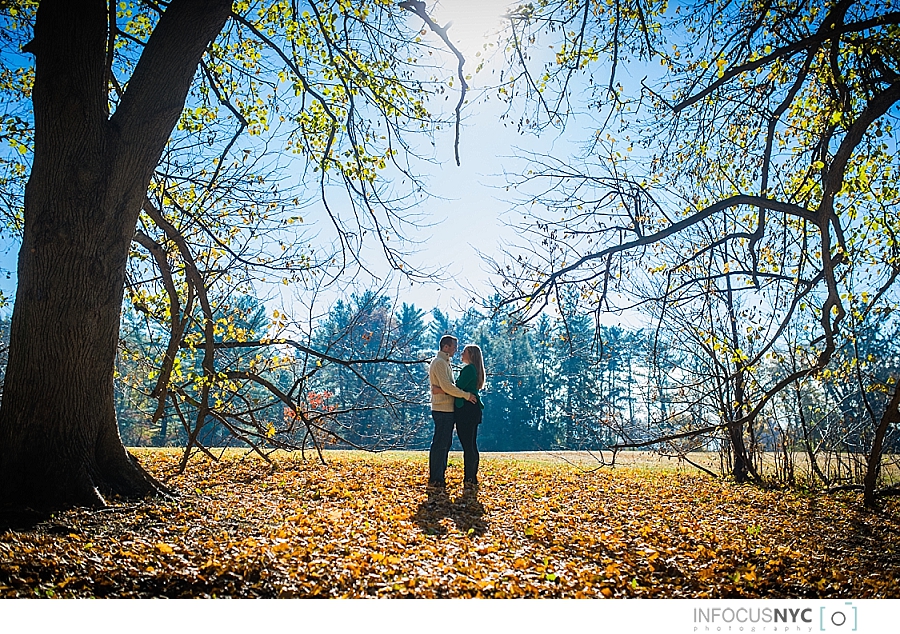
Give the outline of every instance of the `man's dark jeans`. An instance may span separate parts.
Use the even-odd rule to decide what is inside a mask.
[[[431,411],[435,426],[433,439],[431,445],[429,457],[429,485],[445,486],[445,472],[447,467],[448,455],[452,442],[452,437],[454,426],[454,412],[445,412]]]

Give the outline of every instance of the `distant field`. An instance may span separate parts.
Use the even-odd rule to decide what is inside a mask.
[[[567,464],[583,469],[591,470],[600,467],[635,467],[673,471],[700,472],[696,468],[684,461],[673,458],[662,457],[655,453],[646,451],[619,452],[613,464],[612,452],[562,451],[524,451],[520,452],[480,452],[482,461],[496,460],[554,464]],[[381,461],[414,461],[427,460],[428,451],[416,450],[392,450],[376,452],[353,450],[328,450],[322,451],[326,461],[334,459]],[[719,466],[719,454],[712,452],[695,452],[688,454],[689,459],[707,468]],[[131,448],[132,453],[151,455],[158,452],[180,456],[180,450],[169,448]],[[301,459],[301,452],[275,451],[271,457],[276,461],[283,459],[296,460]],[[227,448],[223,451],[225,456],[236,459],[254,454],[246,449]],[[318,460],[315,449],[306,449],[305,460]],[[451,460],[462,461],[463,455],[461,451],[450,451]],[[214,448],[210,451],[217,456],[222,454],[223,450]]]
[[[692,462],[718,474],[723,468],[719,452],[691,452],[687,454],[688,461],[672,457],[665,457],[651,451],[620,451],[614,457],[611,451],[523,451],[519,452],[481,452],[482,460],[507,460],[555,464],[568,464],[580,469],[589,470],[600,468],[631,467],[672,472],[703,473]],[[354,459],[398,461],[427,459],[427,451],[415,451],[395,450],[374,453],[352,450],[324,450],[326,461],[336,457]],[[884,461],[884,475],[889,478],[900,479],[900,456],[887,456]],[[808,469],[808,456],[802,452],[795,452],[792,457],[798,475],[805,474]],[[765,452],[762,457],[765,469],[770,470],[777,459],[781,460],[783,456]],[[865,456],[860,455],[850,456],[845,454],[838,457],[845,463],[855,462],[862,466],[865,462]],[[247,449],[227,449],[227,456],[241,456],[247,454]],[[300,456],[299,452],[288,453],[279,451],[272,455],[276,460],[281,456]],[[315,450],[306,450],[306,458],[311,460],[318,459]],[[452,458],[462,461],[462,451],[450,452]],[[824,468],[829,462],[820,457],[820,466]],[[134,451],[161,451],[157,449],[139,448]],[[831,458],[833,464],[838,455]],[[166,453],[177,450],[165,449]],[[213,453],[219,454],[221,449]]]
[[[480,453],[482,460],[506,460],[558,464],[569,464],[590,469],[602,466],[612,466],[612,452],[560,451],[483,452]],[[674,458],[660,457],[657,453],[646,451],[618,452],[614,465],[623,466],[634,466],[672,470],[696,470],[687,463]],[[398,461],[427,459],[428,450],[392,450],[377,452],[370,452],[355,450],[329,450],[322,452],[327,460],[334,458]],[[687,455],[691,460],[706,466],[719,465],[719,454],[712,452],[694,452]],[[168,453],[180,451],[175,449],[133,448],[131,450],[139,453],[160,451]],[[238,457],[248,453],[247,449],[236,449],[230,448],[225,450],[225,456]],[[299,457],[300,451],[291,452],[277,451],[273,455],[276,460],[280,457],[294,456]],[[307,449],[305,453],[306,459],[313,460],[318,459],[314,449]],[[450,451],[450,457],[462,460],[462,451]],[[214,455],[220,455],[222,449],[212,449]]]
[[[422,452],[383,453],[332,452],[326,465],[297,453],[276,455],[276,469],[244,451],[227,451],[222,461],[195,460],[185,475],[172,476],[180,454],[173,450],[138,450],[142,462],[178,493],[178,498],[113,504],[102,511],[74,510],[59,514],[32,529],[0,533],[0,597],[765,597],[900,598],[900,504],[894,499],[879,513],[861,510],[856,494],[823,496],[737,485],[643,457],[653,468],[640,464],[595,470],[574,466],[582,454],[487,454],[483,463],[481,490],[469,495],[461,488],[462,464],[458,455],[451,456],[447,495],[426,494],[427,456]]]

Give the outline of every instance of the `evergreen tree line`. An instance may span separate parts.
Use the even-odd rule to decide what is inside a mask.
[[[224,360],[226,365],[267,367],[269,380],[287,394],[299,376],[310,375],[309,363],[319,366],[295,396],[299,408],[314,409],[331,435],[322,438],[328,445],[374,449],[426,449],[432,437],[427,364],[437,350],[439,338],[448,333],[482,348],[487,368],[487,384],[482,393],[487,415],[478,435],[481,450],[504,451],[605,448],[618,439],[613,430],[641,417],[648,398],[640,386],[647,353],[643,332],[614,327],[595,327],[590,315],[560,319],[542,318],[534,328],[511,329],[506,316],[472,308],[456,317],[436,309],[429,311],[374,292],[364,292],[335,302],[326,317],[312,329],[309,346],[339,360],[389,358],[421,361],[413,364],[370,363],[352,367],[311,359],[292,350],[273,348],[266,351],[234,349]],[[167,336],[153,321],[134,311],[125,314],[117,366],[117,406],[121,433],[126,445],[183,446],[188,432],[181,419],[191,420],[189,399],[180,412],[170,404],[157,425],[148,424],[155,402],[150,396]],[[228,323],[247,340],[264,339],[273,325],[261,303],[246,295],[236,302],[218,302],[217,320]],[[257,404],[256,415],[279,433],[290,429],[291,411],[261,388],[252,388],[243,396]],[[176,374],[186,385],[201,375],[201,351],[186,350],[180,355]],[[218,421],[211,421],[199,439],[208,448],[242,443]],[[294,429],[293,441],[302,443],[303,429]]]
[[[287,349],[229,351],[223,362],[238,368],[254,360],[286,394],[304,373],[310,377],[293,397],[310,411],[315,411],[331,445],[372,449],[427,449],[432,428],[428,394],[427,361],[435,355],[440,337],[448,333],[483,349],[488,374],[483,396],[486,410],[478,441],[483,451],[562,450],[599,450],[721,421],[725,394],[717,393],[713,358],[681,328],[631,328],[597,325],[589,313],[543,315],[527,327],[511,328],[509,315],[472,308],[456,317],[436,309],[429,311],[375,292],[366,292],[336,301],[326,317],[311,330],[310,347],[340,359],[396,358],[423,362],[404,365],[373,363],[352,367],[314,360]],[[841,348],[828,372],[800,383],[769,406],[759,424],[746,430],[751,453],[779,456],[774,466],[780,479],[795,479],[795,455],[801,456],[807,472],[818,470],[830,481],[853,480],[872,435],[871,413],[900,369],[896,330],[891,320],[879,320],[860,329],[854,345]],[[152,404],[148,396],[165,336],[154,336],[150,322],[134,314],[124,320],[117,381],[117,404],[122,436],[129,445],[183,445],[185,428],[171,407],[155,427],[147,425]],[[224,316],[248,339],[263,339],[273,326],[262,303],[246,295],[236,302],[220,302]],[[290,412],[261,387],[250,387],[245,397],[257,404],[256,416],[280,434],[307,434],[290,426]],[[729,446],[723,430],[701,436],[647,447],[668,455],[686,456],[695,451],[722,451],[727,463]],[[775,381],[792,370],[800,344],[773,355],[756,373],[758,381]],[[241,444],[231,431],[212,420],[201,439],[206,446]],[[199,353],[186,352],[181,363],[201,375]],[[898,433],[891,429],[886,453],[897,453]],[[862,390],[859,374],[866,374],[866,385],[881,383],[883,391]]]
[[[256,349],[238,347],[221,352],[222,367],[254,367],[316,421],[322,446],[374,449],[427,449],[432,435],[426,365],[436,352],[439,338],[448,333],[482,348],[488,376],[482,396],[486,409],[478,440],[482,451],[602,450],[716,422],[721,417],[723,394],[716,393],[712,359],[681,330],[597,325],[590,314],[542,315],[528,327],[511,328],[509,315],[472,308],[455,317],[437,309],[425,310],[369,290],[335,302],[325,318],[311,330],[310,347],[337,359],[402,359],[419,363],[372,363],[353,366],[325,362],[279,347]],[[821,377],[802,382],[773,402],[746,438],[760,470],[792,482],[804,474],[833,484],[858,479],[873,429],[872,415],[900,367],[896,328],[891,320],[877,320],[860,330],[853,345],[840,350],[834,363]],[[128,446],[185,446],[193,412],[189,386],[203,376],[201,351],[185,348],[177,359],[173,382],[183,381],[181,407],[173,400],[156,423],[151,422],[156,402],[151,396],[168,334],[138,311],[130,310],[123,317],[116,376],[116,404],[121,436]],[[290,408],[261,385],[223,392],[217,403],[225,411],[223,398],[243,400],[259,428],[272,432],[263,444],[271,448],[311,446],[308,429],[300,426]],[[275,325],[261,302],[246,294],[234,301],[218,301],[217,319],[223,323],[221,340],[237,333],[242,340],[263,340]],[[689,457],[695,451],[721,451],[727,472],[729,444],[723,431],[647,446],[663,455]],[[221,416],[210,418],[198,440],[203,447],[247,446],[239,430]],[[797,363],[796,351],[789,347],[756,373],[776,381]],[[4,368],[9,319],[0,320],[0,373]],[[900,434],[890,429],[885,454],[897,454]],[[884,385],[884,391],[860,390],[862,374],[871,383]]]

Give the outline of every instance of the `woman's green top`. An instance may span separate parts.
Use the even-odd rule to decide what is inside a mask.
[[[456,387],[464,391],[474,394],[480,407],[483,411],[484,406],[478,393],[478,373],[473,364],[465,364],[460,373],[456,381]],[[466,400],[462,398],[455,398],[455,407],[458,409],[462,408]]]

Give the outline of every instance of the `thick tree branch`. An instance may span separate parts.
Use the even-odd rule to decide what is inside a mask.
[[[657,243],[726,209],[743,205],[761,207],[814,221],[817,219],[812,211],[794,204],[752,195],[740,194],[717,202],[655,233],[643,236],[638,239],[605,248],[597,252],[583,256],[573,263],[553,272],[530,293],[530,297],[540,296],[548,291],[559,278],[582,267],[587,263],[608,257],[610,255]],[[501,301],[501,306],[524,299],[518,296]]]
[[[215,350],[212,344],[214,337],[214,318],[205,283],[200,273],[187,242],[181,234],[146,197],[143,207],[144,211],[177,247],[184,263],[186,276],[196,292],[204,315],[204,330],[206,342],[202,364],[204,371],[204,379],[201,389],[201,397],[195,427],[189,437],[180,468],[183,469],[190,454],[191,445],[195,442],[209,412],[209,395],[215,376]]]
[[[110,121],[125,145],[134,155],[142,157],[142,164],[135,166],[136,178],[148,178],[155,167],[164,146],[183,109],[187,94],[201,58],[210,43],[222,29],[230,13],[231,0],[173,0],[164,11],[152,33],[129,81],[127,89]],[[135,146],[147,149],[141,152],[134,152]]]
[[[695,104],[711,94],[741,74],[761,68],[780,58],[789,57],[800,51],[814,48],[834,37],[856,32],[864,31],[875,27],[896,24],[900,24],[900,11],[881,15],[864,21],[843,25],[839,28],[827,25],[814,34],[773,50],[772,52],[753,61],[742,64],[725,71],[723,75],[696,94],[672,105],[672,110],[677,113]]]
[[[169,299],[170,323],[170,337],[160,370],[160,374],[156,385],[151,392],[150,396],[158,399],[159,405],[153,419],[154,424],[161,416],[167,394],[167,387],[187,319],[182,319],[180,303],[166,252],[160,245],[139,229],[135,234],[134,240],[143,246],[148,250],[156,262],[166,291]]]

